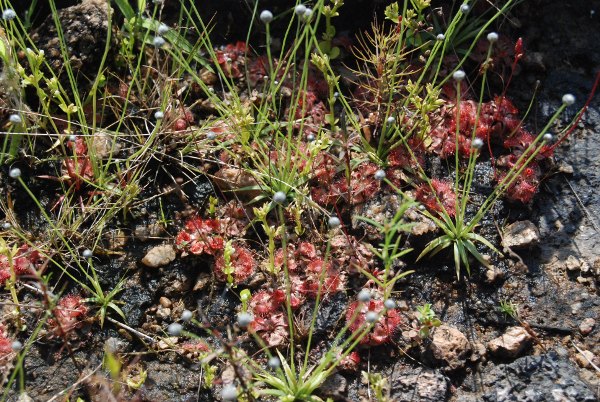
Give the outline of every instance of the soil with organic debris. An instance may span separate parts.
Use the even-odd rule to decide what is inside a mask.
[[[386,379],[391,401],[597,401],[600,394],[600,196],[600,96],[595,94],[573,132],[544,163],[538,191],[531,202],[499,201],[477,230],[502,251],[502,257],[485,250],[491,265],[487,268],[473,262],[470,275],[457,278],[454,260],[443,253],[417,261],[415,251],[396,264],[394,270],[415,270],[395,284],[393,295],[401,324],[390,339],[370,338],[370,345],[359,345],[357,359],[333,373],[315,394],[341,401],[376,400],[361,371],[381,374]],[[266,248],[264,230],[246,220],[254,206],[234,202],[227,189],[245,189],[254,183],[237,172],[208,166],[206,175],[195,175],[177,165],[177,158],[157,156],[145,168],[152,173],[141,179],[139,201],[128,216],[108,223],[92,259],[104,291],[123,286],[116,298],[125,318],[110,312],[102,325],[90,316],[80,322],[76,313],[84,309],[76,302],[69,307],[74,330],[66,338],[56,326],[45,326],[28,349],[23,362],[25,394],[20,394],[18,380],[4,396],[10,400],[104,400],[114,394],[125,400],[156,401],[220,401],[222,385],[239,376],[238,367],[215,356],[238,345],[254,353],[251,338],[235,322],[240,308],[239,289],[228,289],[225,268],[215,269],[219,259],[216,243],[234,232],[245,239],[231,258],[252,258],[254,244]],[[600,0],[526,0],[517,5],[497,29],[512,45],[521,36],[526,50],[507,95],[521,112],[534,100],[525,127],[537,133],[559,107],[564,93],[572,93],[577,101],[552,127],[553,133],[565,128],[589,97],[600,66]],[[367,195],[338,212],[345,230],[331,245],[335,269],[374,257],[359,239],[376,244],[379,235],[351,216],[392,217],[399,202],[396,197],[381,191],[371,198]],[[88,0],[84,5],[64,4],[66,39],[74,56],[70,59],[79,77],[88,77],[97,67],[105,41],[99,40],[108,25],[102,1]],[[330,293],[316,316],[315,339],[311,360],[326,350],[366,279],[355,272],[337,273],[345,282],[337,284],[335,276],[325,278],[329,287],[349,289]],[[203,1],[199,11],[209,17],[216,11],[212,35],[219,46],[246,40],[250,12],[243,1]],[[46,211],[57,211],[61,187],[42,177],[65,171],[61,163],[16,159],[23,178]],[[25,233],[42,233],[46,221],[22,186],[3,171],[0,195]],[[349,39],[369,28],[375,14],[381,22],[387,1],[347,1],[335,23],[338,34]],[[41,321],[40,295],[45,289],[41,285],[18,288],[26,335],[18,336],[23,343]],[[54,54],[56,30],[51,20],[40,19],[32,37],[58,67],[63,61],[60,53]],[[265,269],[239,279],[242,286],[276,301],[277,294]],[[293,272],[293,276],[308,282],[305,299],[295,314],[298,327],[309,326],[316,291],[307,272]],[[494,171],[489,161],[477,164],[473,201],[480,203],[489,192]],[[294,250],[285,259],[321,261],[326,249],[313,248],[300,237],[290,237]],[[419,337],[417,307],[430,303],[441,323],[424,340]],[[407,245],[419,251],[435,236],[431,220],[416,218],[420,232],[410,234]],[[66,295],[82,292],[61,270],[51,276],[54,292]],[[9,291],[1,291],[0,336],[15,324],[6,325],[14,308]],[[181,323],[185,331],[203,336],[216,352],[205,366],[207,345],[184,335],[169,334],[169,324]],[[261,335],[267,344],[285,345],[288,340],[278,332],[285,322]],[[106,350],[124,362],[116,379],[107,372]],[[437,156],[427,155],[427,167],[451,179],[451,174]],[[177,1],[165,1],[164,21],[178,21]],[[293,7],[292,2],[264,1],[276,16]],[[0,344],[4,375],[10,376],[15,354],[5,357]],[[201,323],[210,323],[210,330],[180,319],[186,309]],[[216,197],[220,200],[212,219],[200,219]],[[97,131],[95,147],[117,148]],[[217,366],[213,386],[206,388],[206,368]],[[164,156],[180,145],[175,137],[158,152]],[[519,309],[512,317],[498,309],[504,301]],[[243,202],[254,198],[253,190],[235,192]],[[284,26],[274,25],[274,38],[284,35]],[[502,81],[491,82],[492,92],[502,91]],[[192,122],[184,112],[173,124]],[[227,221],[226,228],[215,229],[212,221]],[[206,102],[195,110],[213,111]],[[194,238],[194,231],[205,231],[203,239]],[[87,277],[72,271],[79,281]],[[72,240],[77,234],[63,233]],[[422,217],[414,207],[412,215]]]

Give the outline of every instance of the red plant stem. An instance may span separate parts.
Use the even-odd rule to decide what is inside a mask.
[[[596,75],[595,81],[593,86],[584,106],[579,113],[577,117],[567,132],[549,148],[552,151],[568,137],[574,130],[578,123],[581,119],[589,106],[594,96],[600,81],[600,71],[598,71]]]

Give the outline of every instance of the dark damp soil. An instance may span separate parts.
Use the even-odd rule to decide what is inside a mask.
[[[391,401],[593,401],[599,398],[600,380],[593,366],[581,367],[578,350],[589,350],[598,359],[600,352],[600,299],[597,288],[600,277],[600,130],[600,95],[595,96],[573,134],[559,149],[533,205],[526,207],[505,203],[495,217],[532,221],[539,228],[541,242],[532,248],[515,252],[517,256],[493,262],[499,274],[490,281],[486,269],[474,269],[470,277],[457,282],[453,262],[442,255],[414,266],[416,272],[402,281],[398,298],[402,313],[408,323],[414,320],[415,308],[429,302],[444,324],[458,329],[469,342],[469,351],[459,367],[451,367],[433,356],[429,342],[403,348],[393,345],[360,350],[363,361],[359,369],[382,373],[389,380]],[[213,401],[219,394],[203,388],[199,360],[169,350],[168,345],[147,345],[147,340],[108,322],[101,331],[97,323],[79,329],[79,336],[68,342],[35,342],[25,359],[26,391],[33,400],[75,400],[79,394],[93,400],[103,400],[107,378],[99,375],[106,345],[128,357],[130,365],[142,365],[148,376],[142,387],[126,396],[134,401]],[[503,33],[525,39],[526,56],[510,90],[519,108],[524,110],[533,97],[533,109],[527,124],[538,128],[543,126],[566,92],[575,94],[579,108],[587,98],[600,65],[600,0],[554,1],[528,0],[517,6],[501,28]],[[142,235],[156,223],[159,206],[154,200],[146,206],[146,214],[129,223],[129,239],[120,257],[99,257],[97,268],[102,274],[102,284],[111,289],[125,276],[125,287],[119,298],[129,326],[142,332],[164,335],[165,328],[188,308],[226,335],[240,301],[221,286],[213,287],[209,258],[179,258],[164,268],[148,269],[139,263],[149,248],[177,234],[175,227],[168,226],[156,235]],[[228,43],[245,36],[250,12],[244,1],[207,2],[206,14],[217,13],[215,40]],[[537,338],[517,358],[486,353],[486,344],[504,333],[508,328],[525,324]],[[366,386],[357,371],[339,371],[322,389],[335,400],[367,401]],[[383,1],[348,1],[337,31],[351,34],[369,25],[374,11],[380,13]],[[345,295],[339,296],[317,314],[317,337],[332,331],[349,303]],[[26,195],[10,187],[1,189],[1,196],[11,193],[19,207],[21,222],[33,231],[43,223]],[[184,188],[189,204],[197,208],[204,205],[214,189],[208,181],[199,181]],[[498,305],[506,299],[519,305],[522,323],[498,312]],[[176,218],[185,205],[174,193],[164,211],[168,220]],[[42,204],[51,206],[54,194],[42,183],[29,183],[42,196]],[[492,218],[482,223],[489,239],[499,240]],[[586,318],[596,320],[592,331],[584,335],[579,327]],[[166,10],[176,16],[177,1],[167,0]],[[264,4],[276,11],[289,5],[271,1]],[[326,348],[326,337],[322,337],[316,348]],[[199,329],[188,325],[185,329],[204,335]],[[74,386],[85,379],[86,387]],[[234,8],[242,14],[233,16]]]

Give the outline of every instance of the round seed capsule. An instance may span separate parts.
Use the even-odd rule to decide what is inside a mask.
[[[444,41],[445,39],[445,35],[442,33],[441,33],[436,36],[436,40],[440,41]]]
[[[11,343],[11,349],[16,352],[20,351],[23,347],[22,343],[20,341],[16,340]]]
[[[386,121],[387,121],[388,124],[393,124],[397,121],[396,120],[393,116],[389,116]]]
[[[85,249],[82,253],[82,257],[86,259],[92,258],[93,256],[93,251],[89,249]]]
[[[162,111],[158,111],[154,113],[154,117],[156,120],[160,120],[164,118],[164,113]]]
[[[213,140],[216,138],[216,133],[212,132],[214,131],[209,131],[206,136],[207,136],[207,139],[212,141]]]
[[[551,133],[545,133],[543,136],[543,141],[546,142],[552,142],[554,137],[553,136]]]
[[[471,146],[473,146],[471,147],[477,150],[480,150],[483,146],[484,145],[484,141],[483,140],[479,138],[475,138],[472,142]]]
[[[11,223],[7,222],[5,222],[2,224],[2,228],[5,230],[7,230],[11,229],[12,226]]]
[[[306,136],[306,140],[309,142],[313,142],[315,139],[315,135],[311,133],[310,133]]]
[[[311,19],[313,12],[314,11],[310,8],[306,8],[305,13],[304,11],[303,17],[305,21],[309,21]]]
[[[375,172],[374,177],[376,180],[380,181],[386,178],[386,174],[385,170],[381,169],[380,169]]]
[[[470,10],[470,6],[467,4],[462,4],[460,7],[460,11],[464,14],[468,13]]]

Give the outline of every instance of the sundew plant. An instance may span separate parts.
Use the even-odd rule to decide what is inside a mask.
[[[251,19],[245,41],[213,43],[218,21],[205,17],[202,2],[182,0],[175,9],[162,1],[89,0],[63,10],[49,0],[50,17],[37,29],[32,30],[37,1],[21,16],[9,0],[0,0],[2,15],[0,34],[1,180],[6,190],[1,194],[0,267],[1,301],[9,310],[0,320],[0,362],[6,386],[3,399],[27,392],[30,380],[26,367],[30,352],[42,342],[75,354],[90,330],[99,339],[116,330],[131,345],[121,349],[106,342],[98,369],[63,393],[84,396],[91,383],[114,400],[128,400],[148,386],[144,357],[168,355],[179,362],[192,361],[201,378],[199,390],[221,400],[323,401],[323,384],[338,371],[367,379],[366,389],[376,389],[379,400],[386,400],[384,378],[370,371],[370,351],[408,348],[402,333],[409,325],[409,314],[397,307],[411,273],[426,266],[453,265],[457,282],[499,258],[498,240],[478,231],[500,203],[519,206],[532,203],[554,149],[572,132],[573,123],[556,132],[553,125],[576,100],[567,93],[545,127],[532,133],[510,97],[510,83],[524,52],[523,43],[496,32],[517,1],[469,1],[435,10],[428,0],[387,1],[383,15],[365,30],[350,36],[335,27],[346,5],[340,0],[287,3],[269,11],[259,1],[249,2]],[[129,286],[152,287],[157,305],[136,316]],[[428,303],[418,310],[419,342],[442,323]],[[99,47],[89,53],[69,17],[89,15],[87,31]],[[478,177],[477,166],[486,166],[489,178]],[[491,76],[502,77],[503,87],[490,83]],[[490,184],[487,191],[475,185],[480,179]]]

